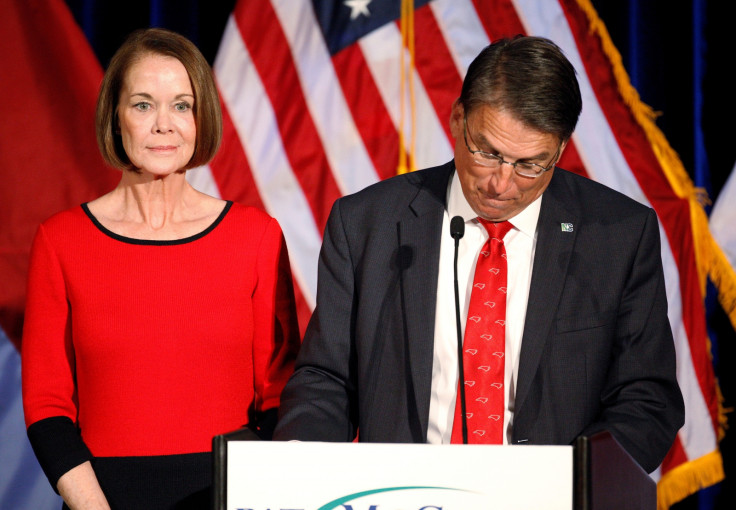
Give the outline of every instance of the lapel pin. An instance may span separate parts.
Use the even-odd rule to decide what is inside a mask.
[[[561,231],[564,232],[573,232],[573,224],[571,223],[561,223]]]

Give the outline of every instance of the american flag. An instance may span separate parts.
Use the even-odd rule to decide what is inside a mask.
[[[302,331],[315,304],[317,259],[327,215],[334,199],[396,174],[397,170],[435,166],[453,158],[448,116],[470,61],[492,40],[521,33],[551,38],[562,48],[577,70],[584,102],[580,123],[558,166],[595,179],[655,209],[659,215],[670,318],[678,355],[678,377],[686,402],[686,422],[665,462],[652,476],[659,482],[659,508],[665,508],[700,488],[720,481],[724,474],[718,446],[721,413],[708,348],[703,293],[706,275],[719,269],[706,219],[687,173],[653,121],[653,115],[631,87],[617,52],[589,0],[312,0],[239,0],[227,23],[214,66],[225,118],[223,146],[211,164],[188,173],[192,184],[207,193],[262,208],[279,220],[289,245]],[[18,345],[27,252],[35,226],[51,213],[97,196],[115,185],[116,173],[104,169],[96,153],[91,115],[102,71],[61,0],[40,0],[29,7],[13,1],[0,20],[0,54],[16,56],[2,61],[0,96],[13,106],[36,94],[32,108],[0,124],[0,269],[5,288],[0,288],[0,322],[10,340]],[[74,109],[54,103],[74,98]],[[0,507],[5,508],[3,490],[0,483]]]

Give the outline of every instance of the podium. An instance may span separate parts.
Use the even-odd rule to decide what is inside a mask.
[[[579,438],[574,446],[532,446],[389,444],[294,442],[256,442],[251,431],[243,430],[215,437],[213,441],[214,469],[214,509],[219,510],[483,510],[493,509],[514,510],[656,510],[656,484],[621,447],[608,432]]]

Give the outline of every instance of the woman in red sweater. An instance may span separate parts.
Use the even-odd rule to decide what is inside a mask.
[[[167,30],[150,29],[133,33],[114,56],[104,78],[97,106],[97,138],[105,161],[123,171],[119,185],[107,195],[51,217],[40,226],[32,248],[22,354],[24,408],[30,442],[51,483],[70,508],[118,509],[208,508],[211,479],[211,443],[213,436],[247,425],[266,439],[273,428],[280,393],[291,372],[299,341],[291,276],[285,243],[278,223],[266,213],[199,193],[185,180],[186,170],[208,163],[218,148],[222,131],[218,95],[209,65],[190,40]]]

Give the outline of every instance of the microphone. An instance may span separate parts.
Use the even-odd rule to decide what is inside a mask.
[[[458,259],[459,241],[464,235],[465,227],[464,219],[460,216],[455,216],[451,219],[450,226],[450,232],[451,236],[455,241],[454,246],[454,288],[457,336],[458,358],[458,365],[459,375],[458,379],[459,397],[461,401],[462,436],[464,445],[468,443],[466,408],[466,402],[464,380],[464,370],[462,340],[461,321],[459,303],[458,276],[457,263]]]
[[[456,242],[456,248],[459,240],[464,236],[465,225],[464,219],[460,216],[456,216],[451,219],[450,226],[450,230],[451,236]]]

